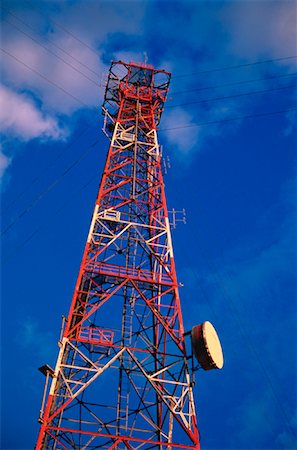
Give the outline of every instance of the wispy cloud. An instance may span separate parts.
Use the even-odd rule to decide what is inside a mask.
[[[41,100],[45,108],[53,114],[65,114],[69,115],[82,108],[93,107],[98,103],[100,78],[96,55],[89,50],[85,50],[75,41],[64,37],[60,41],[58,36],[52,37],[51,41],[56,42],[70,54],[91,68],[95,67],[99,74],[96,80],[96,76],[56,49],[52,48],[53,53],[49,53],[35,42],[15,34],[5,42],[5,52],[3,62],[3,71],[5,83],[14,88],[30,90],[35,96]],[[42,42],[37,35],[37,40],[47,48],[51,48],[46,41]],[[61,59],[57,58],[56,53]]]
[[[273,299],[281,297],[285,299],[291,297],[285,292],[281,292],[281,288],[287,285],[286,280],[296,276],[296,249],[292,243],[296,243],[296,226],[297,222],[296,209],[296,179],[291,179],[284,183],[275,204],[267,210],[263,212],[254,225],[252,232],[252,242],[247,234],[231,249],[222,262],[216,264],[220,280],[223,280],[224,288],[235,299],[239,294],[245,301],[236,302],[241,312],[245,314],[245,320],[252,320],[255,313],[255,299],[259,297],[258,310],[260,317]],[[270,320],[277,322],[283,311],[283,302],[275,303],[270,312]],[[214,298],[220,298],[220,292],[214,293],[218,287],[216,274],[208,272],[209,286],[213,288]],[[287,308],[294,310],[296,304],[287,304]],[[283,216],[275,219],[281,212]],[[259,241],[256,239],[259,234]]]
[[[186,156],[192,151],[194,146],[200,146],[198,142],[200,134],[200,129],[194,126],[193,128],[189,127],[189,126],[193,125],[194,117],[188,112],[182,108],[174,108],[174,110],[168,110],[162,121],[162,125],[161,129],[165,134],[166,138],[168,142],[168,146],[171,150],[173,154],[180,155],[181,159]]]
[[[4,154],[3,151],[3,147],[1,143],[0,145],[0,180],[2,180],[2,178],[11,161],[11,158]]]
[[[104,45],[112,33],[123,33],[127,36],[140,31],[145,8],[141,5],[134,7],[133,11],[127,10],[126,3],[118,3],[116,8],[106,2],[100,4],[89,2],[87,9],[82,2],[77,2],[69,7],[63,2],[56,5],[44,4],[45,11],[40,9],[37,4],[25,9],[22,4],[11,4],[7,1],[3,10],[2,35],[2,84],[0,88],[1,102],[0,120],[3,134],[8,141],[27,142],[33,139],[42,141],[68,139],[80,113],[86,110],[93,111],[101,106],[103,97],[104,87],[103,79],[107,74],[110,61],[103,62]],[[10,146],[9,159],[5,152],[1,152],[0,168],[3,175],[15,153],[15,146]],[[100,26],[98,26],[98,17],[100,17]]]
[[[271,111],[280,109],[281,102],[272,99],[280,99],[282,95],[266,97],[253,95],[202,104],[191,104],[194,100],[206,99],[218,96],[225,96],[273,87],[273,81],[261,81],[241,85],[235,84],[239,81],[264,78],[270,75],[290,73],[296,70],[296,58],[276,61],[266,64],[261,64],[237,70],[216,71],[203,74],[204,69],[219,68],[296,55],[296,5],[292,1],[276,2],[223,2],[206,6],[200,3],[198,8],[193,7],[193,2],[185,1],[180,7],[180,14],[187,17],[186,26],[183,31],[186,37],[182,43],[176,37],[175,29],[178,25],[178,14],[169,14],[168,27],[164,22],[157,31],[160,38],[170,38],[172,46],[162,48],[163,60],[173,70],[172,89],[172,104],[186,104],[178,109],[170,109],[170,101],[164,115],[162,126],[166,120],[174,127],[180,125],[213,121]],[[198,133],[194,128],[182,129],[169,132],[176,140],[175,151],[180,151],[182,160],[186,151],[187,157],[211,147],[207,145],[211,138],[232,133],[239,130],[242,121],[238,120],[221,126],[217,124],[201,127]],[[291,133],[294,128],[290,114],[281,133]],[[203,90],[205,86],[220,85],[221,79],[230,84],[222,89]],[[290,91],[282,91],[283,97],[287,97]],[[210,9],[212,13],[212,21],[208,20]],[[193,74],[179,78],[179,74]],[[168,134],[168,142],[174,141]],[[173,57],[171,48],[176,49]],[[187,119],[180,123],[180,118]],[[156,21],[157,28],[160,22]],[[196,29],[199,22],[199,31]]]
[[[41,109],[37,107],[29,96],[23,93],[19,93],[15,92],[3,85],[0,85],[0,95],[1,99],[0,118],[2,133],[15,137],[23,141],[27,141],[36,138],[44,138],[57,140],[65,137],[65,131],[59,125],[56,119],[42,113]]]
[[[80,1],[68,8],[62,3],[55,9],[48,7],[46,16],[42,16],[37,7],[29,12],[23,9],[16,10],[16,16],[6,15],[11,24],[4,22],[3,44],[5,49],[32,68],[34,72],[8,55],[3,57],[3,72],[6,85],[14,90],[30,90],[42,103],[44,112],[53,116],[60,114],[69,116],[85,107],[94,108],[101,104],[103,88],[100,84],[103,75],[107,73],[110,59],[144,60],[144,50],[154,57],[149,62],[159,59],[160,68],[172,69],[174,75],[181,72],[188,73],[199,67],[224,67],[228,55],[228,64],[282,56],[285,47],[287,53],[295,53],[296,13],[293,2],[272,2],[269,10],[264,2],[226,2],[215,8],[201,4],[193,8],[193,2],[183,2],[175,5],[174,12],[165,3],[162,8],[168,16],[168,22],[160,21],[160,5],[144,2],[127,8],[127,2],[117,2],[116,8],[105,2],[99,5],[90,1],[85,9]],[[224,119],[227,115],[232,116],[251,111],[248,99],[242,99],[220,106],[209,106],[208,110],[200,106],[182,107],[166,112],[162,121],[162,128],[172,128],[179,124]],[[239,121],[223,128],[215,125],[202,128],[181,129],[167,133],[168,142],[175,147],[176,154],[181,153],[181,159],[205,148],[208,139],[241,126]],[[154,52],[149,47],[149,40],[143,38],[144,30],[151,40],[151,29],[146,25],[154,19],[155,33],[162,45]],[[198,76],[179,80],[186,90],[200,85],[202,78]],[[180,25],[180,17],[187,17],[183,44],[176,37],[176,30]],[[279,64],[287,64],[288,69],[296,64],[293,59]],[[204,52],[211,39],[213,51]],[[209,15],[209,7],[212,11],[212,21],[206,20]],[[99,28],[96,18],[99,13],[101,19]],[[210,83],[214,76],[210,73],[207,79]],[[22,33],[19,29],[32,36],[34,40]],[[290,132],[292,128],[288,126],[284,132]],[[179,102],[180,96],[174,98],[175,103]],[[17,15],[24,21],[19,22]]]
[[[259,377],[257,376],[253,383],[253,387],[250,393],[243,398],[234,412],[230,426],[234,430],[229,440],[230,448],[258,450],[265,448],[277,450],[283,449],[288,450],[294,450],[296,443],[293,432],[295,419],[294,417],[284,417],[280,414],[279,405],[268,387],[259,382]],[[249,439],[252,435],[254,440]],[[274,431],[282,430],[278,433]]]
[[[294,450],[296,443],[293,430],[297,428],[294,413],[294,404],[296,407],[296,366],[297,358],[295,346],[296,336],[296,272],[296,178],[284,182],[275,203],[258,218],[250,235],[246,234],[221,258],[214,261],[205,257],[204,267],[194,279],[194,268],[186,267],[183,272],[185,285],[190,284],[189,293],[193,292],[199,282],[209,306],[200,295],[199,302],[191,302],[191,321],[193,316],[202,317],[205,313],[213,315],[214,324],[218,324],[218,330],[224,329],[223,347],[226,358],[226,376],[234,379],[234,386],[229,386],[230,394],[238,395],[237,388],[241,392],[239,401],[232,417],[227,423],[227,429],[232,429],[225,448],[252,449],[279,449]],[[240,380],[236,383],[234,375],[245,366],[251,369],[240,375]]]
[[[276,440],[279,446],[279,448],[286,449],[292,449],[296,448],[296,438],[295,440],[293,435],[292,437],[292,432],[291,432],[286,429],[285,429],[277,435]],[[289,420],[289,427],[293,430],[297,430],[297,415],[295,411],[295,415],[291,416]]]
[[[169,146],[178,159],[186,164],[191,163],[193,155],[197,153],[208,149],[210,140],[228,131],[229,133],[238,129],[239,121],[221,124],[224,120],[239,114],[239,105],[235,102],[227,101],[221,104],[209,104],[207,105],[199,103],[192,105],[190,103],[188,108],[185,106],[172,106],[169,104],[162,120],[162,124],[161,129]]]
[[[296,54],[296,29],[297,11],[295,2],[285,0],[281,2],[264,2],[259,1],[251,2],[230,2],[222,12],[223,19],[227,21],[229,25],[230,38],[228,44],[229,51],[243,58],[277,58]],[[292,60],[280,61],[276,64],[291,66],[296,68],[296,60]],[[269,4],[267,9],[267,3]]]
[[[41,363],[48,360],[49,356],[53,355],[53,343],[55,339],[52,333],[45,331],[43,327],[41,327],[37,320],[31,317],[26,317],[19,325],[17,334],[15,339],[17,343],[32,354],[34,354],[34,358],[35,360],[39,359]]]
[[[286,114],[287,121],[287,124],[284,129],[283,131],[283,135],[287,137],[291,135],[296,129],[296,111],[292,111]]]
[[[81,1],[66,8],[63,2],[56,8],[49,7],[46,15],[37,7],[30,10],[30,14],[22,7],[13,11],[13,15],[7,13],[3,25],[5,31],[2,44],[5,50],[15,57],[18,61],[9,55],[5,54],[3,60],[3,75],[7,85],[33,91],[38,98],[42,100],[44,107],[53,114],[61,113],[69,115],[83,108],[93,108],[101,104],[103,89],[101,85],[102,74],[108,72],[108,66],[102,62],[103,45],[111,33],[126,33],[128,36],[141,30],[140,25],[145,9],[140,5],[128,11],[125,4],[118,3],[116,8],[106,2],[99,4],[89,2],[86,9]],[[100,26],[98,26],[98,14],[100,18]],[[122,20],[126,15],[128,20]]]

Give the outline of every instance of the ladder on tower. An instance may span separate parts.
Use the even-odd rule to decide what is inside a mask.
[[[117,417],[118,428],[124,427],[125,431],[129,430],[128,429],[129,419],[129,403],[130,389],[129,372],[131,368],[131,358],[129,354],[124,353],[121,358],[120,363],[121,371],[120,378]],[[122,341],[124,346],[130,347],[132,343],[133,321],[134,304],[133,299],[129,301],[126,301],[126,304],[123,317],[122,328]]]

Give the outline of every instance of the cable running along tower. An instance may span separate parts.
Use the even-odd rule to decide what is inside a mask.
[[[170,229],[161,168],[161,157],[156,128],[159,124],[170,81],[170,74],[147,64],[118,62],[111,63],[103,104],[104,122],[103,130],[110,140],[110,145],[68,318],[64,318],[55,370],[46,365],[39,369],[47,376],[39,420],[41,424],[36,449],[200,449],[192,386],[191,356],[187,355]],[[206,369],[222,366],[221,355],[211,355],[211,345],[207,345],[206,334],[213,334],[210,340],[215,341],[217,337],[209,321],[192,329],[192,347],[201,365]]]

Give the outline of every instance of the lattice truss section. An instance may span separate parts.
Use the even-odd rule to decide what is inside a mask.
[[[51,386],[41,413],[41,427],[36,448],[77,449],[97,448],[136,449],[152,449],[199,448],[197,427],[190,375],[184,340],[184,334],[161,166],[161,155],[157,137],[156,126],[160,119],[169,84],[169,73],[157,71],[150,65],[112,63],[106,90],[104,108],[104,129],[111,142],[96,202],[86,246],[68,318],[60,344],[60,350]]]

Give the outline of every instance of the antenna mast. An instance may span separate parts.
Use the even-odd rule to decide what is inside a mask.
[[[192,379],[187,356],[178,287],[161,166],[162,162],[156,129],[159,124],[170,81],[170,74],[147,64],[116,62],[111,63],[103,104],[104,120],[103,130],[110,140],[110,144],[83,257],[68,316],[65,320],[59,345],[60,349],[54,372],[47,365],[41,368],[46,375],[45,393],[40,418],[41,426],[35,449],[178,449],[200,449],[192,386]],[[195,341],[196,357],[200,350],[199,337],[200,328],[196,328]]]

